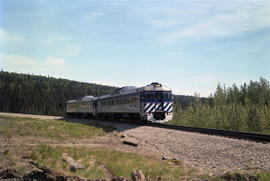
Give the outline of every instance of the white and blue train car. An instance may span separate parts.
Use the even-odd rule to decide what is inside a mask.
[[[138,91],[137,93],[137,88],[132,86],[127,86],[114,90],[111,94],[98,97],[97,102],[97,115],[100,117],[105,117],[124,118],[140,118],[139,116],[140,110],[140,95]]]
[[[158,83],[152,83],[152,84],[139,88],[139,92],[141,92],[142,101],[141,104],[142,109],[141,113],[141,117],[143,120],[147,120],[153,122],[166,122],[172,119],[173,114],[172,93],[171,89],[162,85]]]
[[[131,86],[124,87],[117,89],[111,94],[98,97],[97,102],[97,115],[100,117],[131,118],[136,118],[153,122],[166,122],[172,119],[172,91],[168,87],[164,87],[158,83],[152,83],[152,84],[139,88]]]
[[[153,83],[139,88],[131,86],[128,86],[117,89],[110,94],[101,96],[99,97],[87,96],[80,99],[71,100],[66,102],[67,107],[66,110],[67,114],[76,114],[91,115],[95,117],[104,118],[126,118],[146,120],[152,122],[166,122],[172,119],[173,113],[172,97],[172,93],[171,89],[162,85],[158,83]]]
[[[66,104],[66,113],[69,115],[81,115],[90,116],[94,116],[95,110],[94,106],[94,102],[96,98],[92,96],[84,96],[84,97],[72,100],[67,101]]]

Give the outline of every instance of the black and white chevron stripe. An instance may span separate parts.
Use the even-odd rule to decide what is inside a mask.
[[[172,102],[164,102],[163,104],[163,108],[161,103],[157,103],[151,102],[149,103],[145,103],[144,106],[144,112],[146,113],[150,113],[154,112],[158,110],[163,110],[165,112],[172,112]]]

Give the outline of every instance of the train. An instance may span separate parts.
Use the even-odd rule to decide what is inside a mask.
[[[116,89],[110,94],[96,97],[89,95],[76,99],[66,101],[66,115],[80,115],[98,118],[134,119],[144,120],[148,122],[161,122],[159,123],[167,122],[172,119],[173,114],[172,91],[169,87],[164,86],[160,83],[154,82],[150,84],[142,87],[128,86],[123,87]]]

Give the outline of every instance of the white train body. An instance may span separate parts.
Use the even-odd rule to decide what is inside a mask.
[[[157,83],[153,83],[143,87],[133,87],[129,86],[117,89],[113,92],[111,94],[98,97],[94,97],[86,99],[86,97],[80,99],[67,101],[67,107],[66,112],[69,114],[90,114],[96,117],[104,117],[127,118],[137,118],[153,122],[166,122],[172,119],[172,92],[170,88],[162,86],[162,85]],[[71,103],[74,106],[70,106]],[[92,106],[88,105],[92,104]]]

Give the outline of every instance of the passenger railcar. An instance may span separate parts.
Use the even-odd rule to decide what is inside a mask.
[[[66,102],[67,106],[67,110],[66,110],[68,114],[79,114],[79,113],[92,115],[96,117],[103,117],[126,118],[135,118],[149,121],[154,122],[166,122],[172,119],[172,105],[172,93],[171,88],[165,87],[158,83],[153,83],[143,87],[136,88],[138,87],[128,86],[117,89],[110,94],[98,97],[83,98],[78,100],[71,100]],[[83,106],[84,104],[89,106]],[[88,105],[91,104],[91,106]]]
[[[72,100],[67,101],[66,104],[66,113],[69,115],[81,115],[90,116],[94,116],[95,109],[94,106],[94,102],[96,98],[92,96],[86,96],[84,97]]]

